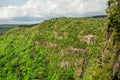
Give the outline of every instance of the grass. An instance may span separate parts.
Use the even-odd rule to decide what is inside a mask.
[[[32,26],[34,27],[17,27],[5,33],[1,36],[0,37],[0,79],[3,80],[32,80],[36,79],[43,80],[109,80],[110,78],[111,72],[110,70],[108,74],[108,69],[109,65],[101,69],[99,66],[99,60],[98,56],[99,56],[104,44],[107,25],[106,18],[57,18],[55,19],[47,20],[39,24],[35,25]],[[79,77],[82,73],[83,65],[84,67],[84,71],[83,76]],[[91,34],[94,37],[90,37]],[[86,52],[86,57],[84,52],[84,51]],[[90,41],[89,43],[86,41]],[[108,62],[104,63],[107,64]]]

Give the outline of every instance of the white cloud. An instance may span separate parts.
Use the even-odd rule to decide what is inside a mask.
[[[79,14],[81,17],[82,15],[83,14],[91,12],[95,12],[99,11],[104,13],[104,9],[105,10],[107,6],[106,5],[107,0],[28,0],[27,3],[23,4],[25,5],[19,6],[11,6],[13,5],[6,7],[1,7],[0,10],[0,19],[12,19],[16,17],[27,17],[25,16],[32,17],[41,17],[39,18],[48,17],[55,16],[64,15],[73,16],[73,14]]]

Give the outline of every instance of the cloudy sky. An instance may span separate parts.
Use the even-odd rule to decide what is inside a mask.
[[[83,17],[87,16],[102,15],[106,15],[105,10],[107,6],[107,0],[0,0],[0,24],[18,24],[33,23],[37,23],[46,19],[49,19],[55,17]]]

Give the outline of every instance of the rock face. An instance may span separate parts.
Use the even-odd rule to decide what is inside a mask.
[[[79,36],[77,37],[81,39],[88,44],[94,44],[95,42],[95,35],[81,35],[83,36]]]
[[[117,62],[114,64],[113,69],[113,75],[117,75],[115,74],[118,73],[120,69],[120,56],[119,54]]]

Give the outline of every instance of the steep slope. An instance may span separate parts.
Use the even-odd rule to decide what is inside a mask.
[[[1,36],[0,37],[0,79],[3,80],[32,80],[36,79],[41,80],[109,80],[111,77],[112,72],[110,69],[108,74],[107,70],[108,72],[109,66],[110,65],[104,65],[107,67],[101,68],[101,63],[100,58],[102,49],[104,44],[107,25],[107,19],[103,18],[57,18],[59,19],[55,19],[47,20],[39,24],[32,27],[27,28],[23,27],[17,27],[7,32]]]

